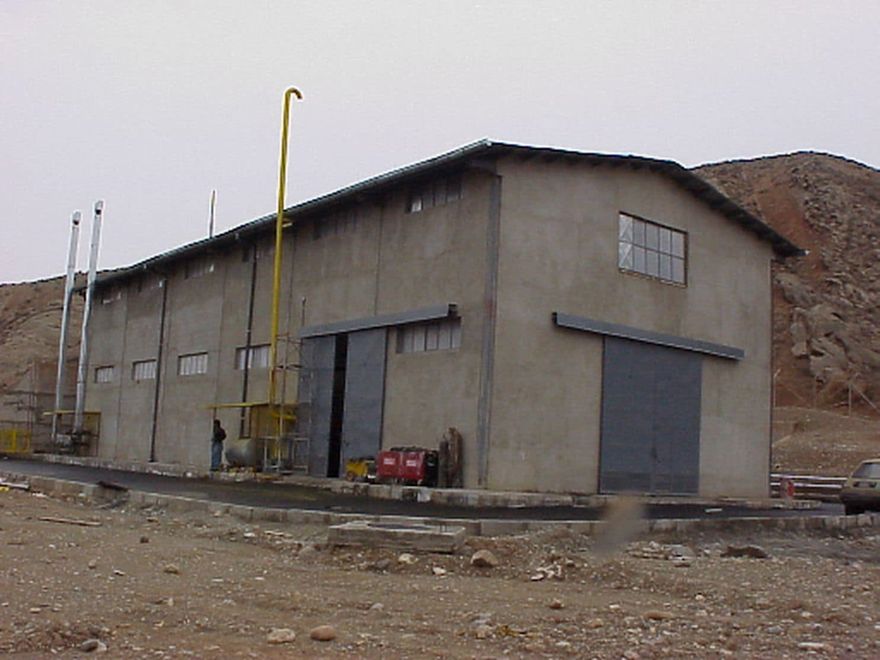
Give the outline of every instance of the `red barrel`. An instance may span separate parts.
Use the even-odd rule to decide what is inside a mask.
[[[402,452],[391,450],[383,450],[378,453],[377,462],[377,479],[380,481],[396,481],[402,478]]]
[[[400,470],[401,479],[406,482],[423,483],[426,478],[426,456],[428,452],[424,450],[401,451],[402,463]]]

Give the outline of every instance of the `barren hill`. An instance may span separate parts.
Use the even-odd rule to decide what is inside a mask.
[[[774,266],[774,349],[777,403],[802,406],[844,407],[851,397],[854,408],[867,413],[878,413],[872,406],[880,406],[880,268],[880,171],[837,156],[811,152],[799,152],[786,155],[712,164],[695,168],[697,174],[811,253]]]
[[[64,286],[64,277],[58,277],[49,279],[15,284],[0,284],[0,394],[20,389],[20,385],[32,368],[34,362],[53,362],[57,359]],[[69,334],[69,355],[75,356],[77,351],[82,313],[82,298],[75,295],[72,302],[71,324]]]

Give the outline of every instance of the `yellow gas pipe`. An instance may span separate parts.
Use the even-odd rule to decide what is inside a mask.
[[[271,312],[271,331],[270,340],[268,398],[270,410],[276,414],[278,426],[278,441],[283,437],[284,417],[283,411],[276,400],[277,394],[277,374],[278,368],[277,359],[282,256],[282,244],[283,218],[285,202],[287,159],[291,97],[295,95],[298,100],[302,100],[302,94],[298,89],[291,87],[285,91],[283,105],[277,210],[275,234],[274,268],[273,275],[273,292]],[[285,402],[280,402],[281,407]]]

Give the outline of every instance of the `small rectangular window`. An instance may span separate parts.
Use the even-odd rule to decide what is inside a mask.
[[[146,276],[139,278],[137,284],[137,289],[138,293],[146,292],[162,288],[163,286],[163,279],[157,275],[146,275]]]
[[[241,347],[236,349],[235,366],[235,370],[254,369],[263,369],[268,368],[270,347],[267,343],[263,345],[253,346],[249,348]]]
[[[101,292],[100,296],[100,300],[101,304],[110,304],[120,299],[122,294],[121,288],[117,287],[108,287]]]
[[[423,184],[411,191],[407,200],[406,213],[417,213],[435,206],[441,206],[460,199],[462,195],[461,180],[458,175],[439,178],[429,183]]]
[[[686,233],[651,222],[620,213],[619,218],[618,266],[621,270],[646,275],[664,282],[686,284]]]
[[[203,276],[208,274],[214,272],[215,266],[213,260],[206,258],[197,258],[186,262],[185,264],[184,271],[185,279],[189,279]]]
[[[457,317],[451,317],[425,323],[411,324],[397,327],[397,353],[425,352],[455,349],[460,347],[461,327],[461,319]]]
[[[460,177],[455,176],[453,177],[449,177],[446,182],[446,199],[447,203],[461,199],[462,193],[462,186]]]
[[[157,362],[154,358],[149,360],[137,361],[133,362],[132,369],[132,379],[137,382],[148,380],[155,380],[156,376]]]
[[[420,191],[415,193],[411,194],[408,204],[408,213],[415,213],[423,211],[422,193]]]
[[[437,350],[439,343],[439,329],[438,324],[427,324],[426,328],[425,349],[426,351]]]
[[[178,375],[185,376],[203,374],[207,373],[208,365],[208,354],[205,352],[201,353],[190,354],[178,356]]]
[[[115,366],[100,366],[95,369],[95,383],[109,383],[115,380]]]
[[[425,332],[426,330],[425,325],[414,325],[411,330],[407,330],[413,333],[413,352],[423,352],[426,350],[425,337]]]

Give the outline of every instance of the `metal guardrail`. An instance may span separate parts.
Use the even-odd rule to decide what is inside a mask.
[[[780,496],[780,485],[783,479],[788,479],[794,484],[794,497],[810,497],[836,499],[846,481],[846,477],[835,477],[808,475],[800,475],[781,473],[771,473],[770,478],[771,492],[772,496]]]

